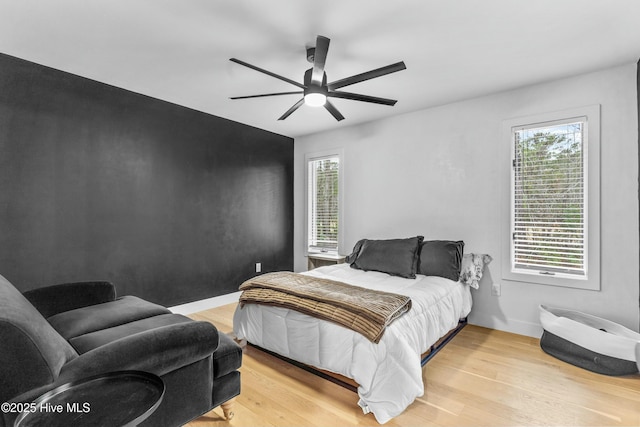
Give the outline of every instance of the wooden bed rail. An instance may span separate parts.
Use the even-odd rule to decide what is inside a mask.
[[[433,345],[430,348],[430,349],[421,356],[421,366],[423,366],[443,348],[447,344],[466,326],[467,322],[467,318],[459,320],[458,326],[450,331]]]

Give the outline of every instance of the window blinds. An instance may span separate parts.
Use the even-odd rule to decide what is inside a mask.
[[[524,270],[549,275],[559,273],[581,276],[586,276],[586,228],[585,155],[584,144],[586,117],[569,121],[541,124],[513,129],[514,153],[513,165],[512,222],[512,266],[514,270]]]
[[[309,215],[308,232],[309,250],[334,251],[338,249],[339,175],[339,157],[329,157],[320,159],[310,160],[308,166],[308,186],[309,204],[308,209]]]

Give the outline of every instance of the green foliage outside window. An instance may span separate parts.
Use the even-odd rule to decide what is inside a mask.
[[[514,166],[515,177],[513,242],[515,267],[582,274],[584,269],[585,233],[585,211],[584,166],[582,137],[583,123],[570,123],[555,126],[517,131],[515,135],[515,155]]]
[[[329,158],[313,162],[315,178],[314,210],[315,210],[312,220],[314,246],[323,249],[337,249],[338,236],[339,182],[339,158]]]

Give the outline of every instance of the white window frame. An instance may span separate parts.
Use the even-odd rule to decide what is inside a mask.
[[[505,120],[502,125],[503,153],[503,182],[507,184],[503,190],[502,207],[502,276],[504,280],[600,291],[600,105],[593,105],[555,112],[534,115]],[[579,118],[586,118],[583,133],[584,172],[586,176],[584,195],[586,208],[585,215],[586,228],[585,233],[585,276],[559,273],[551,274],[533,270],[529,271],[515,268],[513,259],[514,193],[514,175],[513,160],[515,156],[514,132],[523,128],[531,128],[538,124],[543,126],[558,122],[565,122]]]
[[[305,255],[322,253],[335,254],[339,254],[344,242],[344,183],[345,160],[344,151],[341,147],[334,149],[310,153],[305,154],[305,247]],[[321,250],[318,248],[312,248],[309,239],[311,207],[311,201],[309,191],[309,166],[310,162],[324,159],[333,157],[339,157],[338,184],[338,242],[336,250]]]

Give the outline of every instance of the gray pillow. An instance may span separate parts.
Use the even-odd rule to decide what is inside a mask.
[[[351,267],[367,271],[377,271],[406,278],[415,278],[416,276],[419,248],[424,236],[418,236],[416,237],[402,239],[374,240],[364,239],[357,242],[354,248],[353,253],[346,257],[346,262],[350,263]]]
[[[422,243],[419,257],[418,274],[429,276],[437,276],[444,277],[457,282],[459,281],[463,255],[464,241],[452,241],[434,240],[432,241],[426,241]]]

